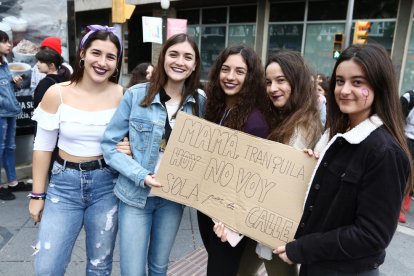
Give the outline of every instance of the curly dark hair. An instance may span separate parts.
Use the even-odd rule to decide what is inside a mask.
[[[273,63],[277,63],[280,67],[287,81],[291,87],[291,95],[283,108],[275,108],[272,104],[271,127],[272,131],[268,139],[282,143],[288,144],[295,130],[299,128],[304,129],[307,135],[306,140],[309,148],[313,148],[323,131],[317,100],[316,85],[312,78],[312,73],[299,52],[285,49],[281,49],[271,53],[266,63],[266,68]]]
[[[209,79],[206,90],[207,98],[205,119],[218,124],[224,113],[226,108],[225,100],[226,96],[220,84],[220,72],[223,64],[229,56],[240,54],[247,66],[247,71],[245,79],[240,91],[238,101],[229,114],[223,125],[236,130],[242,130],[245,123],[251,112],[256,108],[264,113],[265,105],[268,100],[265,92],[264,77],[264,70],[260,59],[254,50],[244,45],[229,46],[221,52],[214,63],[209,73]]]

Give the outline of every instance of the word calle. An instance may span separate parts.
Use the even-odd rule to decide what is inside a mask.
[[[253,207],[249,212],[246,218],[245,222],[247,227],[252,228],[272,237],[287,243],[289,240],[289,236],[293,226],[293,222],[283,217],[273,213],[265,209],[258,207]]]

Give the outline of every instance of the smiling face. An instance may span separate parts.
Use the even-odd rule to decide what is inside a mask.
[[[353,127],[369,117],[371,112],[372,106],[374,99],[374,93],[373,89],[366,79],[366,74],[359,65],[352,60],[348,60],[339,64],[336,70],[336,83],[334,92],[336,101],[342,113],[348,114],[350,122],[350,126]]]
[[[232,97],[236,97],[241,90],[243,86],[246,76],[248,69],[243,57],[239,54],[235,54],[228,56],[225,62],[221,65],[219,80],[220,78],[220,85],[222,89],[226,95],[226,100]]]
[[[271,62],[266,68],[266,91],[271,100],[276,108],[283,108],[289,100],[291,93],[291,86],[287,80],[279,64],[275,62]]]
[[[185,81],[192,73],[195,69],[196,65],[196,61],[195,52],[190,43],[186,41],[175,44],[168,48],[165,55],[164,66],[165,72],[168,77],[168,81],[176,82],[180,83]]]
[[[95,81],[100,82],[107,80],[113,75],[116,69],[117,63],[117,59],[118,51],[116,45],[108,39],[109,40],[94,40],[86,51],[83,56],[85,69],[84,74],[88,75],[91,79]]]

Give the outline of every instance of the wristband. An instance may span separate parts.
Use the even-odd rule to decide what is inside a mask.
[[[45,200],[46,196],[46,193],[29,193],[27,196],[28,198],[38,200]]]

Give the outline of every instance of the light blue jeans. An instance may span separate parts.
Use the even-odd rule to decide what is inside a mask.
[[[158,197],[148,197],[144,208],[142,209],[128,205],[120,201],[119,214],[120,252],[121,276],[142,276],[147,275],[146,271],[148,270],[148,276],[166,275],[168,267],[169,257],[181,220],[184,206],[180,204]]]
[[[119,173],[109,167],[88,171],[81,171],[65,168],[56,162],[53,166],[51,180],[48,187],[45,205],[40,225],[38,241],[35,247],[39,250],[35,258],[35,269],[36,275],[43,275],[57,276],[64,275],[66,267],[70,261],[72,250],[82,226],[84,226],[86,235],[86,252],[87,258],[86,275],[110,275],[112,270],[112,260],[118,225],[118,200],[112,191]]]
[[[15,144],[16,126],[16,117],[0,117],[0,161],[0,171],[3,165],[4,166],[7,178],[7,182],[9,182],[17,180],[16,176],[15,163],[15,154],[14,154],[16,146]]]

